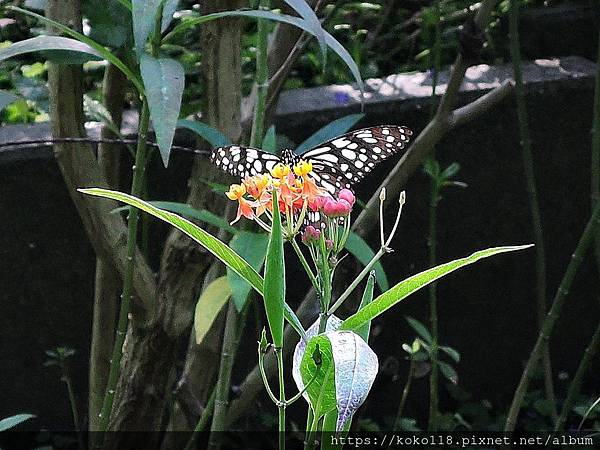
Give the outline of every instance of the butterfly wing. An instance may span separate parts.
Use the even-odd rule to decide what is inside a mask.
[[[243,178],[263,173],[268,173],[275,165],[281,161],[279,157],[259,149],[245,147],[234,145],[216,148],[212,151],[211,160],[217,167],[226,172],[237,177]]]
[[[301,159],[312,162],[313,170],[310,175],[315,179],[318,184],[334,195],[341,189],[346,188],[350,189],[357,183],[379,163],[405,148],[413,132],[405,126],[383,125],[357,130],[335,138],[323,144],[300,155]]]

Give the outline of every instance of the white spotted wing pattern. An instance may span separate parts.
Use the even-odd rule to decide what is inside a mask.
[[[228,173],[241,178],[267,172],[280,162],[292,166],[302,159],[311,163],[314,169],[310,174],[316,183],[333,195],[343,188],[351,189],[381,162],[405,148],[412,134],[411,130],[404,126],[383,125],[357,130],[335,138],[299,155],[289,150],[283,150],[281,157],[256,149],[233,145],[214,149],[210,159],[215,165]]]

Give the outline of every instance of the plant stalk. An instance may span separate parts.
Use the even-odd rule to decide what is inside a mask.
[[[538,330],[541,329],[547,310],[546,298],[547,294],[545,245],[544,240],[542,222],[537,192],[528,114],[525,97],[521,60],[520,45],[518,30],[519,8],[518,0],[510,0],[509,22],[510,50],[513,68],[518,119],[524,170],[535,244],[536,258],[535,264],[537,293],[537,320]],[[551,403],[551,414],[553,422],[557,420],[556,402],[554,390],[549,346],[547,342],[543,351],[542,361],[545,391],[546,399]]]
[[[428,431],[437,431],[438,425],[439,403],[439,374],[438,355],[439,337],[437,303],[437,282],[430,285],[428,290],[429,296],[430,318],[431,333],[432,337],[430,348],[431,373],[429,379],[429,392],[430,396],[429,409]],[[428,240],[429,260],[430,267],[435,267],[437,259],[437,209],[440,192],[440,186],[437,178],[432,178],[430,194],[431,195],[429,209],[429,236]]]
[[[594,357],[597,353],[600,346],[600,322],[599,322],[589,344],[585,350],[581,360],[568,390],[567,396],[563,405],[562,409],[555,426],[554,431],[559,432],[563,430],[569,413],[571,410],[581,390],[581,387],[585,376]]]
[[[229,300],[219,370],[215,396],[213,420],[211,426],[208,448],[213,450],[217,450],[221,448],[223,435],[225,428],[229,402],[229,394],[234,357],[237,347],[237,335],[238,321],[240,314],[238,313],[233,300]]]
[[[285,388],[283,357],[283,353],[282,348],[275,348],[275,354],[276,352],[278,370],[279,386],[278,420],[279,424],[278,432],[279,450],[285,450],[285,411],[286,407]]]
[[[505,432],[513,432],[516,426],[517,419],[530,381],[533,376],[546,345],[552,333],[555,324],[559,316],[576,274],[582,262],[585,253],[593,242],[600,225],[600,202],[595,208],[582,234],[565,272],[548,313],[544,320],[535,344],[530,354],[521,378],[514,394],[511,406],[509,410],[505,426]]]
[[[592,131],[592,149],[591,162],[592,168],[591,187],[592,209],[600,202],[600,34],[599,32],[598,43],[598,56],[596,66],[594,105]],[[595,241],[595,251],[598,271],[600,272],[600,234]]]
[[[404,387],[399,405],[396,415],[393,427],[393,431],[397,432],[401,430],[401,422],[402,416],[406,402],[411,386],[413,377],[414,369],[414,358],[411,354],[410,361],[409,370],[407,380]]]
[[[264,134],[265,122],[266,100],[268,89],[268,37],[270,25],[267,20],[258,20],[257,27],[256,74],[257,98],[251,132],[250,147],[261,147],[262,141]],[[270,5],[270,0],[260,0],[260,9],[269,9]]]
[[[196,448],[196,444],[201,432],[206,428],[209,419],[213,413],[214,409],[215,399],[216,393],[216,389],[213,390],[197,423],[184,449],[185,450],[192,450]]]
[[[133,280],[136,252],[137,230],[139,211],[134,208],[130,208],[128,224],[127,257],[127,265],[123,280],[123,287],[117,328],[112,355],[109,374],[102,409],[100,415],[100,432],[107,431],[117,384],[120,372],[120,365],[122,354],[122,350],[128,326],[131,301],[133,294]],[[149,123],[149,112],[147,100],[143,98],[138,134],[138,142],[133,170],[133,177],[131,195],[138,197],[142,194],[143,180],[145,176],[146,142]]]

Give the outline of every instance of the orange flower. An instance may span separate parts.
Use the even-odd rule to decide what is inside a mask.
[[[251,220],[255,218],[254,207],[256,206],[254,202],[250,202],[243,197],[246,193],[246,187],[242,184],[232,184],[228,192],[226,192],[227,197],[232,200],[237,200],[239,203],[236,218],[230,223],[232,224],[236,222],[243,216]]]
[[[309,174],[312,170],[312,163],[309,161],[301,160],[298,164],[294,166],[294,172],[296,175],[304,177]]]
[[[272,182],[271,177],[267,174],[262,174],[249,177],[242,181],[244,185],[248,194],[254,198],[258,200],[265,193],[267,188]]]
[[[285,178],[291,171],[290,167],[281,163],[278,163],[270,170],[271,174],[274,178],[281,179]]]

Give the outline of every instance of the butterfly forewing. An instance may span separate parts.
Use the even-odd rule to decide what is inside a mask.
[[[211,155],[211,161],[218,167],[226,172],[238,177],[243,178],[263,173],[267,173],[281,160],[277,156],[258,149],[232,145],[225,147],[221,147],[214,149]]]
[[[313,167],[312,175],[318,183],[333,195],[342,188],[350,189],[356,184],[379,163],[405,148],[413,132],[406,127],[400,126],[384,125],[359,130],[340,136],[304,153],[300,157],[312,163]]]

